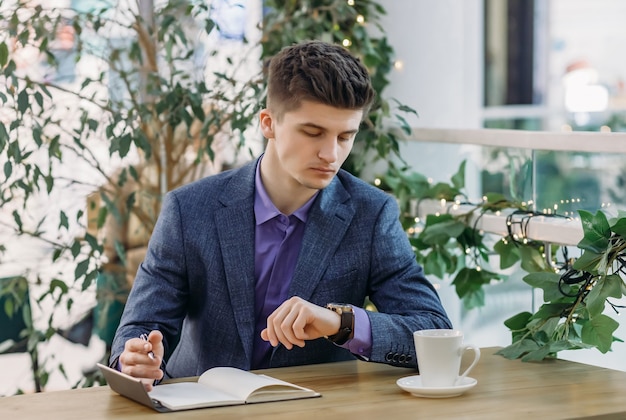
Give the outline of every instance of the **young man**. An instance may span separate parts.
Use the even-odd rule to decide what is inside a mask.
[[[249,369],[318,363],[360,358],[403,366],[416,366],[412,332],[423,329],[452,327],[431,283],[424,277],[398,219],[398,209],[394,198],[339,169],[351,151],[361,121],[375,97],[366,68],[341,46],[312,41],[285,48],[270,61],[267,106],[260,114],[260,126],[267,143],[266,152],[257,160],[241,168],[208,177],[167,194],[144,261],[140,267],[112,346],[111,364],[130,375],[146,379],[146,383],[161,379],[165,372],[172,377],[195,376],[216,365]],[[367,296],[376,306],[378,311],[366,311],[361,308]],[[147,341],[137,338],[148,333]]]

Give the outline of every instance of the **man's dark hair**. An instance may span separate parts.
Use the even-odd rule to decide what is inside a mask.
[[[362,109],[366,115],[374,99],[375,95],[368,72],[364,65],[346,49],[342,46],[319,41],[306,41],[283,49],[271,59],[269,66],[267,102],[268,108],[278,120],[288,111],[298,109],[302,101],[311,101],[338,108],[357,110]]]

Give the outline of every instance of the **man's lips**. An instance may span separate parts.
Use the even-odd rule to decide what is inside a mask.
[[[311,169],[317,172],[328,174],[334,174],[335,172],[335,170],[331,168],[325,168],[315,167]]]

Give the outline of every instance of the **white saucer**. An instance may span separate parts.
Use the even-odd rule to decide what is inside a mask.
[[[450,387],[423,387],[420,375],[415,375],[398,379],[396,383],[399,387],[415,396],[430,398],[445,398],[458,396],[477,385],[477,380],[470,377],[463,378],[460,384]]]

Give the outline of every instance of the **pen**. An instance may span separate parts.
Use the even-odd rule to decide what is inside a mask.
[[[148,341],[148,335],[144,333],[142,334],[138,337],[145,341]],[[154,354],[151,350],[149,353],[148,351],[148,355],[153,361],[155,358]]]

